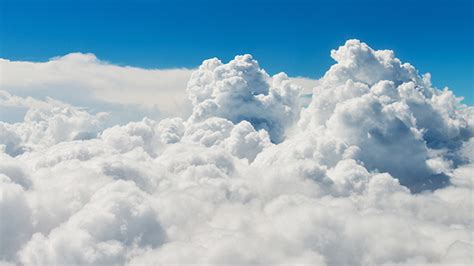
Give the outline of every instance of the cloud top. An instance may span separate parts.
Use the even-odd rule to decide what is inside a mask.
[[[197,71],[193,73],[187,87],[188,96],[194,105],[190,121],[199,121],[211,117],[223,117],[235,123],[242,121],[248,121],[257,129],[264,129],[269,132],[271,139],[275,142],[280,142],[285,134],[285,129],[291,126],[296,120],[299,114],[299,99],[302,88],[291,83],[286,74],[280,73],[272,77],[259,67],[258,62],[249,55],[237,56],[227,64],[223,64],[216,58],[204,61]]]

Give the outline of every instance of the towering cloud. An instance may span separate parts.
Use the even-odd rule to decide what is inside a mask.
[[[33,265],[58,264],[100,265],[238,264],[378,265],[383,264],[472,264],[473,204],[472,200],[474,161],[474,108],[464,105],[449,89],[439,90],[431,84],[429,74],[420,75],[414,67],[397,59],[391,50],[378,51],[357,40],[350,40],[330,54],[337,61],[317,83],[309,107],[300,107],[302,90],[283,73],[270,77],[250,55],[238,56],[227,64],[215,59],[206,60],[191,76],[186,89],[194,110],[188,119],[168,118],[158,121],[147,118],[123,125],[110,125],[110,115],[93,112],[51,99],[41,100],[20,97],[6,92],[0,93],[0,109],[21,105],[28,109],[23,121],[18,123],[0,122],[0,263]]]
[[[199,121],[211,117],[223,117],[235,123],[245,120],[250,122],[256,129],[264,129],[269,132],[271,139],[275,142],[280,142],[285,134],[285,129],[290,127],[295,121],[299,113],[299,96],[302,88],[292,84],[286,74],[282,73],[276,75],[271,78],[258,64],[250,55],[238,56],[227,64],[222,64],[217,58],[204,61],[197,71],[192,74],[187,90],[190,99],[194,106],[191,121]]]
[[[429,73],[421,78],[414,67],[407,63],[402,63],[395,57],[393,52],[388,50],[376,51],[357,40],[348,40],[346,44],[331,52],[332,57],[337,61],[322,78],[320,85],[315,88],[312,103],[303,113],[299,125],[304,130],[314,131],[334,137],[346,144],[357,146],[361,151],[354,157],[363,162],[368,169],[388,172],[397,178],[405,185],[417,190],[444,185],[448,180],[443,173],[453,164],[458,164],[462,159],[457,156],[457,152],[463,143],[469,140],[474,134],[472,119],[472,108],[467,108],[459,103],[460,99],[456,98],[451,91],[432,88]]]

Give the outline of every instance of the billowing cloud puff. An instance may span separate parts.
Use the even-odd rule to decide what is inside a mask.
[[[17,155],[29,149],[33,149],[41,147],[47,147],[65,141],[94,138],[103,127],[107,117],[107,113],[101,113],[91,114],[84,110],[49,98],[45,101],[40,101],[29,98],[23,98],[12,95],[4,91],[0,91],[0,107],[7,107],[12,105],[21,106],[28,108],[23,122],[11,124],[0,121],[0,135],[2,138],[0,145],[5,151],[11,155]]]
[[[330,54],[337,61],[317,83],[309,106],[303,107],[299,102],[301,89],[282,73],[270,78],[249,55],[237,57],[225,65],[216,59],[206,60],[192,76],[186,88],[194,110],[189,118],[167,118],[159,121],[147,118],[121,125],[111,125],[110,115],[94,112],[51,99],[39,100],[3,92],[0,96],[0,109],[23,105],[27,110],[24,121],[16,123],[0,122],[0,263],[32,265],[172,265],[180,264],[243,265],[294,264],[317,265],[446,264],[471,265],[472,261],[473,206],[474,130],[473,108],[465,105],[448,89],[438,90],[431,83],[428,74],[420,76],[414,67],[397,59],[392,51],[378,51],[357,40],[350,40]]]
[[[127,257],[127,251],[132,251],[134,246],[152,248],[160,245],[165,240],[165,236],[156,214],[146,193],[140,190],[131,182],[118,181],[102,188],[93,195],[88,203],[65,223],[52,230],[47,237],[39,233],[34,234],[20,255],[21,262],[25,264],[73,264],[77,265],[88,264],[102,264],[110,265],[119,263]]]
[[[268,131],[272,140],[279,143],[285,135],[285,129],[289,127],[295,122],[299,112],[299,99],[301,88],[292,84],[286,74],[281,73],[271,77],[266,73],[250,55],[235,56],[235,59],[226,64],[222,64],[217,58],[204,61],[197,71],[193,73],[187,87],[188,95],[194,106],[191,121],[199,121],[211,117],[223,117],[235,123],[245,120],[249,122],[257,129],[264,129]]]
[[[337,63],[331,67],[324,77],[324,82],[335,83],[344,83],[349,80],[357,82],[361,82],[369,85],[373,85],[381,80],[388,80],[392,81],[397,85],[411,80],[414,81],[419,79],[416,69],[408,63],[402,63],[395,55],[393,51],[389,50],[374,50],[366,44],[356,40],[348,40],[345,44],[338,49],[331,51],[331,56]]]
[[[393,52],[388,50],[376,51],[357,40],[348,40],[345,45],[331,52],[332,57],[337,61],[322,78],[320,84],[314,89],[313,100],[309,107],[302,112],[302,118],[299,122],[300,131],[314,131],[336,137],[348,145],[355,145],[361,149],[355,158],[360,159],[369,170],[388,172],[397,178],[404,184],[416,190],[422,190],[431,187],[443,186],[447,182],[446,171],[454,164],[459,164],[461,159],[457,154],[462,144],[474,135],[472,109],[460,104],[460,99],[456,98],[451,91],[446,89],[442,91],[432,88],[429,75],[420,77],[414,67],[395,58]]]

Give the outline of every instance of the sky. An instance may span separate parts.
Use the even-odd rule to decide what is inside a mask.
[[[474,233],[474,106],[461,103],[458,96],[471,96],[467,101],[472,103],[472,6],[469,2],[373,1],[358,2],[232,1],[221,2],[161,1],[1,1],[0,99],[0,265],[420,265],[473,265]]]
[[[415,66],[421,73],[430,72],[434,86],[441,88],[447,86],[459,96],[464,96],[466,103],[473,104],[474,78],[473,62],[474,58],[473,1],[458,0],[452,1],[371,1],[244,1],[105,1],[81,1],[1,0],[0,57],[8,60],[43,61],[73,52],[92,53],[102,60],[121,65],[127,65],[145,68],[195,68],[206,58],[217,57],[226,62],[239,54],[250,53],[259,61],[264,69],[273,74],[283,71],[292,76],[301,76],[319,79],[333,62],[329,55],[331,50],[343,44],[347,39],[356,38],[365,42],[375,49],[390,49],[395,51],[398,58]]]

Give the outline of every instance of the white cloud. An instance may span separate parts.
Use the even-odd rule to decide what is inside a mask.
[[[15,94],[42,97],[47,96],[70,102],[74,104],[100,109],[106,107],[111,108],[105,104],[132,105],[128,108],[156,109],[168,115],[186,115],[189,110],[182,110],[186,105],[186,99],[185,88],[192,71],[191,69],[146,69],[134,67],[114,65],[100,60],[93,54],[72,53],[61,57],[57,57],[45,62],[34,62],[12,61],[0,58],[0,68],[2,72],[2,78],[0,83],[1,89]]]
[[[23,122],[11,124],[0,121],[0,134],[3,140],[0,144],[9,154],[16,155],[30,149],[37,149],[40,147],[47,147],[63,141],[86,139],[96,137],[97,133],[104,127],[107,119],[107,113],[99,112],[101,113],[91,114],[84,110],[49,98],[45,101],[36,100],[31,98],[23,98],[12,95],[4,91],[0,91],[0,108],[7,108],[11,105],[28,108]]]
[[[405,185],[411,186],[412,189],[422,189],[428,182],[435,186],[446,181],[446,177],[438,176],[440,165],[458,164],[460,159],[457,153],[462,144],[470,139],[474,134],[472,122],[472,108],[461,104],[452,92],[446,89],[442,91],[432,87],[428,74],[421,78],[414,67],[407,63],[402,63],[394,55],[393,51],[386,50],[376,51],[357,40],[348,40],[346,44],[331,52],[332,57],[337,61],[326,73],[314,91],[313,101],[307,109],[302,112],[302,118],[299,122],[300,131],[314,131],[337,138],[347,145],[354,145],[360,148],[360,152],[355,157],[363,162],[369,170],[386,171],[398,178]]]
[[[216,58],[204,61],[197,71],[193,73],[187,87],[188,95],[194,107],[190,120],[194,122],[211,117],[223,117],[235,123],[245,120],[249,121],[256,129],[264,129],[268,131],[272,140],[279,143],[285,136],[285,129],[290,127],[298,118],[300,106],[299,100],[302,88],[291,83],[286,74],[280,73],[270,77],[264,70],[259,67],[258,62],[249,55],[237,56],[228,63],[224,64]]]
[[[97,191],[83,208],[69,218],[67,222],[52,230],[47,237],[39,233],[34,234],[28,244],[24,247],[19,255],[20,261],[24,264],[66,264],[83,265],[87,264],[108,265],[119,264],[127,258],[127,251],[132,251],[134,247],[157,247],[166,240],[163,231],[148,195],[136,187],[133,182],[118,181],[105,186]]]
[[[195,109],[189,118],[144,119],[122,125],[109,125],[112,114],[90,113],[84,109],[51,99],[39,100],[4,92],[0,95],[0,109],[21,105],[28,110],[24,120],[17,123],[0,122],[0,230],[1,234],[0,263],[39,265],[47,264],[116,265],[161,264],[243,264],[371,265],[390,264],[472,264],[472,237],[474,222],[472,215],[474,108],[461,104],[451,91],[434,89],[427,76],[419,76],[414,67],[400,62],[391,51],[377,51],[356,40],[351,40],[331,53],[337,62],[316,84],[311,102],[307,108],[297,105],[299,89],[282,74],[270,77],[247,55],[224,64],[214,59],[207,61],[193,75],[187,89]]]
[[[189,79],[194,70],[185,68],[167,69],[147,69],[135,67],[115,65],[99,59],[93,54],[71,53],[64,56],[53,58],[46,62],[12,61],[0,58],[0,89],[15,95],[39,98],[51,97],[78,106],[86,107],[94,111],[104,111],[112,113],[117,117],[115,121],[123,123],[139,119],[145,115],[157,118],[161,118],[169,116],[188,116],[191,112],[185,90]],[[306,92],[311,91],[317,81],[308,78],[296,77],[290,79],[304,88]],[[4,110],[6,119],[13,121],[19,120],[24,113],[18,110],[19,106],[10,105],[10,109]]]
[[[305,77],[291,77],[289,78],[292,83],[301,87],[302,87],[302,94],[305,95],[312,94],[312,92],[313,88],[317,86],[319,84],[319,80]]]

